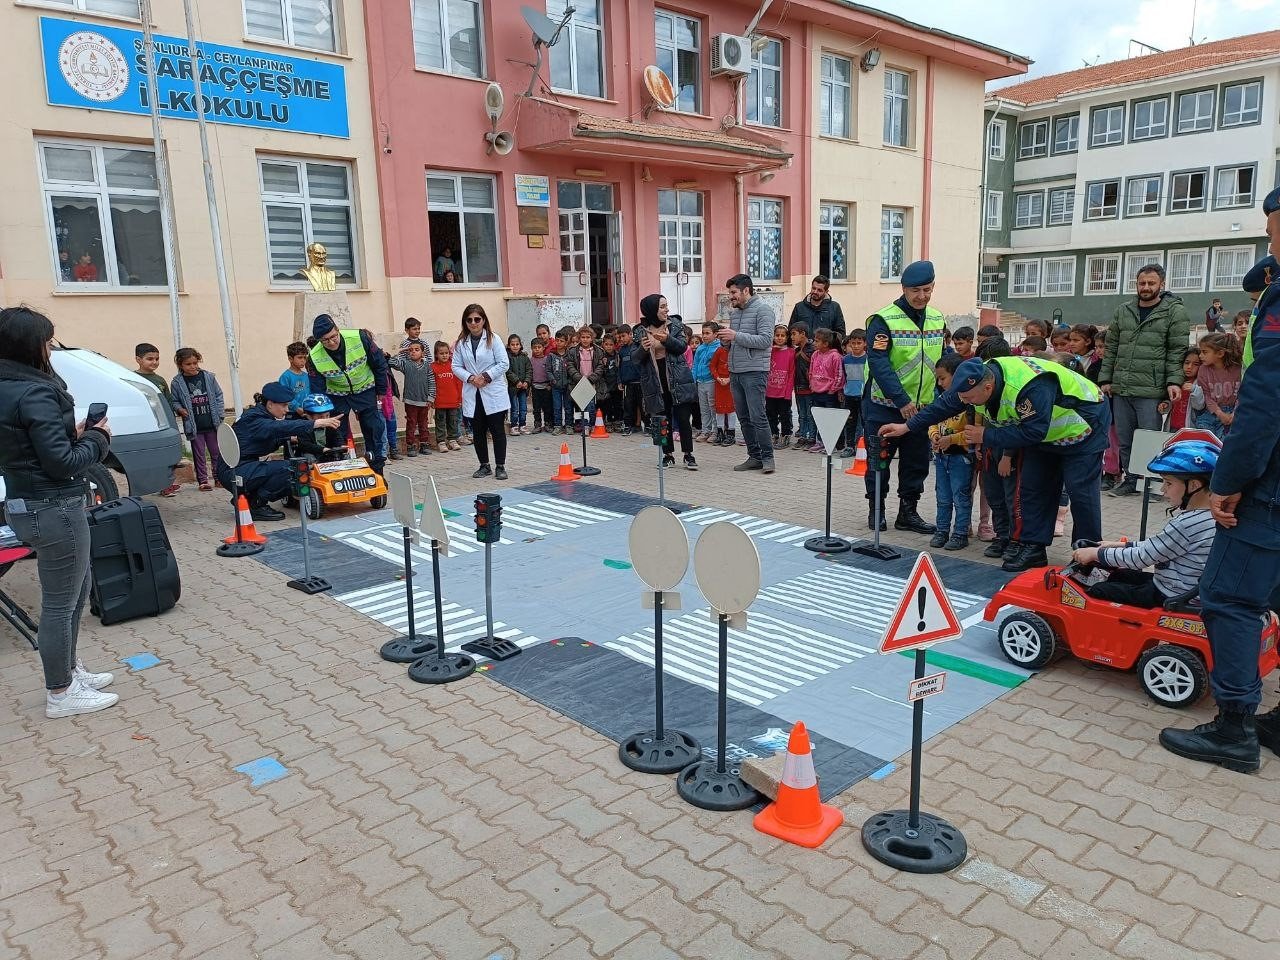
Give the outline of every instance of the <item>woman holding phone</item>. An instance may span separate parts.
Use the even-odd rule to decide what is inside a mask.
[[[42,595],[38,640],[47,692],[46,717],[57,718],[95,712],[116,704],[118,696],[101,690],[113,681],[112,673],[89,673],[77,656],[78,629],[89,590],[90,536],[86,512],[87,468],[104,460],[110,449],[111,431],[106,416],[89,426],[74,419],[74,401],[49,362],[54,326],[47,317],[27,307],[0,309],[0,470],[6,482],[5,518],[18,537],[36,552]]]
[[[668,421],[668,431],[663,443],[663,467],[674,467],[675,462],[671,431],[678,430],[685,468],[692,471],[699,469],[693,453],[692,415],[696,401],[696,388],[686,356],[687,342],[683,337],[684,329],[677,317],[672,323],[666,298],[659,294],[651,294],[641,300],[641,335],[634,349],[639,360],[644,410],[648,417],[665,416]]]

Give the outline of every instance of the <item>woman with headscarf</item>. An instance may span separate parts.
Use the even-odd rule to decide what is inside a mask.
[[[659,294],[651,294],[641,300],[641,334],[635,348],[641,372],[641,388],[646,416],[666,416],[669,428],[663,444],[663,467],[675,466],[671,429],[678,430],[685,468],[696,471],[699,467],[693,454],[693,431],[691,419],[696,399],[694,381],[686,357],[687,342],[679,334],[683,333],[682,326],[672,331],[667,299]]]

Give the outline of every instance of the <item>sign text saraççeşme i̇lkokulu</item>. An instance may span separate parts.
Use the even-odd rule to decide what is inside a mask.
[[[206,118],[212,122],[341,137],[349,136],[344,67],[320,61],[215,44],[197,43]],[[40,25],[48,101],[53,105],[145,114],[150,110],[146,79],[147,59],[142,31],[42,16]],[[156,79],[161,116],[192,120],[196,117],[191,62],[186,39],[155,35]]]

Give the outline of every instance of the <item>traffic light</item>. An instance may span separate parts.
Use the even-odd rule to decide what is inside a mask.
[[[661,447],[665,446],[670,433],[668,419],[664,416],[655,416],[650,418],[649,426],[651,437],[653,444]]]
[[[310,462],[305,458],[290,458],[286,462],[289,466],[293,495],[300,498],[308,495],[310,491],[309,475],[310,471]]]
[[[885,437],[879,437],[878,454],[876,468],[881,471],[888,469],[891,455],[889,438]]]
[[[502,515],[501,496],[497,494],[477,494],[475,501],[475,515],[474,519],[477,541],[481,543],[497,543],[501,537],[501,521]]]

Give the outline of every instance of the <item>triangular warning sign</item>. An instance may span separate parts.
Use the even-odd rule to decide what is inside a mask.
[[[921,552],[907,581],[903,595],[882,637],[878,652],[885,654],[929,646],[935,643],[958,638],[962,635],[963,629],[952,607],[930,555]]]

